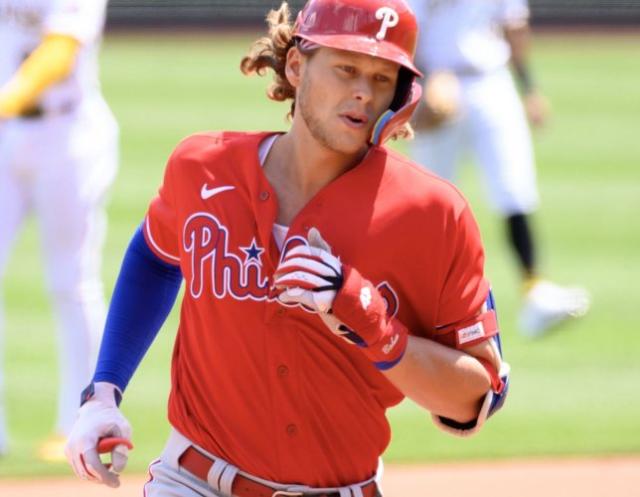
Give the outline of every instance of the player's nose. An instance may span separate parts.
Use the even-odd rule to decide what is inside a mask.
[[[374,91],[372,82],[366,77],[362,76],[354,79],[352,89],[352,94],[355,99],[364,103],[369,103],[373,98],[373,93]]]

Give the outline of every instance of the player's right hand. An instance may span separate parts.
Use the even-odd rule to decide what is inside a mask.
[[[536,91],[532,91],[524,96],[524,105],[527,117],[531,124],[536,127],[541,127],[545,125],[549,118],[550,112],[550,105],[547,99],[541,94]]]
[[[131,428],[129,423],[116,405],[114,394],[115,385],[100,382],[95,384],[95,395],[79,409],[77,418],[65,448],[65,454],[75,473],[80,478],[104,484],[115,489],[120,485],[118,474],[125,468],[128,457],[128,450],[132,445],[124,443],[111,447],[111,465],[104,464],[100,459],[98,446],[101,439],[115,437],[130,440],[131,436]]]
[[[308,235],[308,245],[300,245],[288,251],[276,270],[274,277],[274,287],[279,291],[278,300],[285,304],[302,304],[313,311],[327,314],[331,309],[332,303],[342,284],[342,266],[339,258],[333,255],[329,246],[316,228],[310,228]]]

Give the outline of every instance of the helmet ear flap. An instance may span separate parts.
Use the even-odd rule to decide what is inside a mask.
[[[400,106],[397,110],[389,109],[383,113],[375,124],[372,130],[370,141],[373,145],[381,145],[410,120],[420,100],[422,93],[422,87],[411,78],[409,89],[404,95],[402,100],[399,96],[397,101],[401,102]]]
[[[413,72],[403,66],[401,66],[399,70],[395,94],[389,108],[393,111],[397,111],[406,104],[412,89],[412,85],[416,77]]]

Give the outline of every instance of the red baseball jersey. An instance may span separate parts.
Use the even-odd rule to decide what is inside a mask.
[[[356,347],[329,332],[318,316],[298,306],[286,307],[278,302],[269,287],[281,254],[271,234],[279,206],[274,190],[263,173],[258,154],[259,144],[272,133],[224,133],[196,134],[181,142],[169,160],[162,185],[146,216],[145,240],[160,259],[180,265],[186,285],[172,363],[172,386],[169,403],[169,420],[174,427],[197,444],[250,473],[272,481],[324,487],[351,484],[371,477],[391,436],[385,414],[386,409],[400,402],[403,396]],[[483,251],[478,230],[465,198],[452,186],[385,147],[372,147],[362,162],[326,186],[306,205],[291,224],[283,252],[294,243],[303,243],[309,228],[315,225],[336,254],[374,283],[388,304],[388,313],[400,319],[413,334],[453,344],[449,324],[472,322],[488,296],[489,286],[483,275]]]

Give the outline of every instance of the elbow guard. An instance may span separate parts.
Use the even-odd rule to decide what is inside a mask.
[[[432,415],[432,419],[435,425],[444,432],[461,437],[468,437],[478,433],[488,418],[490,417],[502,407],[505,401],[509,388],[509,381],[510,367],[508,363],[503,361],[500,370],[496,376],[499,380],[499,387],[496,388],[496,383],[492,380],[492,387],[485,396],[478,415],[476,419],[466,423],[460,423],[451,419],[436,415]]]
[[[489,374],[491,381],[491,387],[485,396],[476,419],[466,423],[461,423],[448,418],[432,414],[432,420],[437,427],[447,433],[462,437],[468,437],[478,433],[486,421],[490,417],[502,407],[508,394],[509,386],[510,365],[502,359],[499,372],[488,360],[476,358],[482,364]],[[502,348],[495,310],[495,304],[492,292],[489,292],[479,324],[456,331],[456,341],[458,347],[463,344],[475,343],[484,339],[489,336],[490,344],[494,349],[496,356],[502,358]]]
[[[495,367],[489,362],[483,359],[478,359],[488,372],[491,379],[491,387],[485,396],[478,415],[476,419],[466,423],[460,423],[444,417],[436,415],[432,415],[433,422],[440,429],[450,434],[462,437],[466,437],[471,436],[479,432],[486,420],[490,417],[502,407],[508,394],[509,384],[510,367],[508,363],[503,360],[500,366],[500,370],[496,371]],[[502,357],[502,349],[500,337],[495,320],[495,306],[491,291],[486,301],[485,314],[490,313],[492,314],[495,326],[495,330],[490,339],[490,343],[494,349],[498,357]]]

